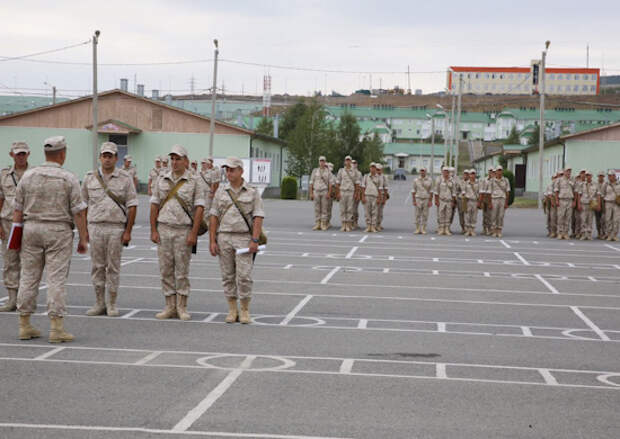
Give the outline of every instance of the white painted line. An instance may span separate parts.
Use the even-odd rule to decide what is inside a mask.
[[[283,269],[287,270],[291,268],[293,265],[294,264],[288,264],[284,266]]]
[[[483,272],[484,277],[491,277],[491,276],[490,272]]]
[[[498,241],[503,244],[506,248],[510,249],[512,247],[503,240]]]
[[[447,377],[446,368],[446,364],[442,363],[436,363],[436,378],[442,379],[446,379]]]
[[[328,283],[328,282],[341,268],[340,266],[336,266],[338,267],[334,267],[319,283],[324,285]]]
[[[479,259],[476,261],[480,264],[484,264],[484,260],[480,259]]]
[[[521,331],[522,329],[523,336],[532,337],[533,335],[531,331],[530,327],[525,326],[521,326]]]
[[[144,259],[144,257],[139,257],[141,258],[137,258],[121,263],[121,266],[125,266],[133,263],[138,262]]]
[[[435,262],[439,262],[439,258],[435,257],[431,259],[433,260],[431,261]]]
[[[308,257],[309,255],[309,253],[304,253],[300,256],[303,257]]]
[[[360,319],[358,324],[357,327],[359,329],[367,329],[368,321],[367,319]]]
[[[592,276],[588,276],[588,279],[593,282],[598,282],[597,279]]]
[[[187,413],[185,417],[178,422],[172,429],[174,431],[187,431],[193,424],[197,420],[230,388],[243,372],[244,370],[249,368],[256,357],[253,355],[248,355],[241,364],[239,368],[231,371],[206,397],[195,407]]]
[[[619,270],[620,270],[620,265],[614,265],[615,268]]]
[[[388,268],[384,268],[383,271],[383,273],[389,273],[390,269]]]
[[[539,372],[543,378],[546,384],[551,385],[557,386],[559,384],[554,376],[550,373],[549,369],[546,369],[542,368],[537,370],[539,371]]]
[[[127,319],[140,312],[142,310],[140,309],[134,309],[128,313],[121,316],[122,319]]]
[[[388,260],[391,261],[393,261],[395,259],[394,256],[388,256]]]
[[[136,365],[144,365],[149,362],[151,361],[163,353],[162,351],[154,351],[134,363]]]
[[[207,323],[212,321],[221,313],[209,313],[209,315],[201,321],[203,322],[207,322]]]
[[[528,266],[531,264],[517,252],[513,252],[513,253],[523,264],[524,265]]]
[[[285,435],[279,434],[251,433],[242,433],[192,430],[190,431],[179,431],[158,429],[154,429],[139,427],[118,427],[96,426],[65,425],[55,424],[36,424],[14,423],[0,423],[0,428],[47,430],[91,431],[141,433],[152,435],[199,436],[241,438],[280,439],[352,439],[350,438],[322,437],[318,436]]]
[[[437,322],[437,331],[443,333],[447,332],[446,331],[446,323],[444,322]]]
[[[555,294],[559,294],[561,293],[539,274],[536,274],[535,277],[537,279],[547,287],[551,293]]]
[[[0,302],[3,302],[9,298],[8,296],[5,296],[0,298]]]
[[[357,242],[362,243],[364,243],[368,237],[370,235],[365,235]]]
[[[610,341],[610,338],[596,325],[576,306],[570,306],[570,308],[589,328],[598,335],[601,340],[606,341]]]
[[[132,250],[136,248],[136,245],[129,245],[124,249],[127,250]]]
[[[313,296],[311,295],[307,295],[306,297],[302,299],[292,311],[286,315],[284,319],[281,321],[280,325],[287,325],[290,321],[294,319],[295,317],[304,306],[311,300]]]
[[[65,349],[64,347],[58,347],[38,356],[32,359],[36,361],[39,360],[43,360],[48,358]]]
[[[609,244],[605,244],[605,246],[616,251],[620,252],[620,248],[618,248]]]
[[[345,257],[345,259],[351,259],[351,258],[353,255],[358,249],[357,245],[356,247],[355,245],[347,254]]]
[[[439,271],[437,270],[432,270],[432,274],[435,275],[439,275]]]
[[[344,359],[342,362],[339,370],[341,374],[351,374],[354,363],[354,360],[352,359]]]

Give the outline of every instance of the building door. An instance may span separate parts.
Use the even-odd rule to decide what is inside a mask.
[[[401,168],[401,169],[405,167],[405,158],[401,157],[399,157],[398,160],[398,167]]]
[[[116,144],[118,148],[118,158],[116,166],[118,168],[122,167],[124,162],[124,158],[127,154],[128,135],[121,135],[109,134],[108,137],[108,141],[112,142]]]
[[[526,176],[526,165],[524,164],[515,164],[515,188],[525,188]]]

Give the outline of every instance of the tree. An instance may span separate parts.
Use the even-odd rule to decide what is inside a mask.
[[[345,113],[340,119],[338,127],[335,130],[335,137],[334,142],[331,146],[330,150],[327,155],[328,161],[332,162],[337,167],[344,163],[344,158],[348,155],[361,158],[360,137],[360,128],[355,117],[348,113]]]
[[[285,140],[288,140],[288,136],[295,128],[300,118],[303,116],[307,109],[307,105],[305,104],[303,100],[299,100],[296,104],[288,108],[284,113],[281,119],[279,126],[279,137]]]
[[[528,145],[539,145],[539,141],[540,137],[539,132],[538,125],[536,125],[534,130],[532,132],[528,141]]]
[[[505,144],[520,144],[520,140],[519,135],[516,129],[516,126],[513,126],[508,138],[506,139]]]
[[[255,131],[260,134],[268,135],[269,136],[273,136],[274,134],[274,127],[273,120],[270,118],[265,117],[263,118],[262,118]]]
[[[379,136],[375,134],[364,136],[360,143],[361,153],[361,162],[358,158],[358,166],[360,171],[364,173],[369,172],[370,164],[372,162],[379,163],[383,161],[383,150],[384,146]]]

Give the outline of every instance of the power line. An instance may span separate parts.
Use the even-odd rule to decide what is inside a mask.
[[[62,51],[73,48],[88,44],[92,41],[89,40],[87,41],[55,49],[44,51],[34,53],[26,55],[12,57],[0,56],[0,61],[27,60],[26,58],[57,52]],[[31,59],[27,61],[32,61]]]

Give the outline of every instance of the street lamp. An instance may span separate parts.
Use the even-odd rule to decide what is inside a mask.
[[[541,83],[541,87],[539,92],[540,100],[539,140],[539,177],[538,200],[538,208],[542,208],[543,186],[543,156],[545,137],[545,130],[544,126],[545,122],[544,115],[544,107],[545,103],[544,101],[546,89],[545,71],[546,57],[550,42],[548,39],[545,43],[545,49],[542,53],[540,72]]]
[[[426,116],[431,119],[431,150],[430,169],[431,181],[433,180],[434,174],[434,156],[435,136],[435,132],[434,119],[433,115],[431,115],[427,113]]]
[[[214,130],[215,132],[215,117],[216,97],[217,65],[219,52],[218,45],[218,40],[214,38],[214,64],[213,83],[211,101],[210,129],[209,146],[209,157],[212,158],[213,156]]]
[[[52,89],[52,105],[55,105],[56,103],[56,86],[55,86],[51,84],[46,81],[44,81],[44,85],[50,86]]]

